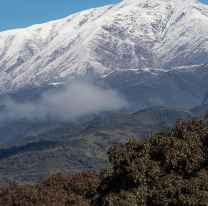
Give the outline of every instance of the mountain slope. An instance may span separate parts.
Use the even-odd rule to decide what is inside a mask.
[[[151,82],[156,82],[155,87],[160,88],[156,92],[163,93],[166,88],[166,80],[169,85],[168,94],[172,94],[171,99],[177,99],[183,97],[181,102],[171,101],[172,105],[167,100],[167,98],[159,94],[159,100],[151,100],[147,94],[146,106],[151,106],[160,104],[168,106],[173,106],[188,108],[195,106],[201,103],[205,94],[208,90],[206,82],[208,78],[208,38],[208,7],[194,0],[174,0],[170,1],[162,0],[125,0],[118,4],[102,7],[81,12],[56,21],[49,22],[41,25],[35,25],[27,28],[8,31],[0,33],[0,86],[1,92],[6,92],[14,90],[27,85],[41,85],[47,83],[63,81],[64,82],[71,78],[77,78],[89,76],[100,77],[105,80],[116,89],[120,89],[117,84],[113,85],[107,78],[110,75],[114,75],[118,78],[117,73],[124,75],[129,72],[136,76],[136,81],[131,83],[132,78],[128,79],[131,88],[135,88],[139,85],[135,83],[139,82],[140,88],[147,86],[151,93],[155,93],[151,87]],[[135,106],[137,109],[144,108],[144,103],[138,101],[141,97],[142,93],[148,93],[148,89],[140,91],[137,88],[129,98],[125,91],[129,88],[122,85],[121,93],[131,102],[138,102]],[[176,73],[176,78],[181,77],[182,85],[173,77]],[[144,73],[148,76],[147,80],[142,77]],[[190,81],[192,85],[186,84]],[[177,92],[177,96],[173,95]],[[183,76],[186,76],[185,81]]]
[[[69,172],[75,171],[101,169],[99,168],[109,166],[107,151],[109,147],[117,145],[121,142],[125,142],[131,138],[141,138],[148,137],[151,131],[157,131],[163,129],[170,129],[179,117],[186,119],[191,118],[195,116],[192,112],[180,109],[172,109],[164,107],[157,107],[142,110],[134,114],[129,115],[115,114],[103,114],[88,122],[80,124],[71,124],[45,133],[24,138],[1,145],[0,150],[0,172],[1,176],[0,181],[0,186],[6,185],[13,180],[17,180],[22,183],[31,182],[37,182],[40,176],[47,177],[56,172],[62,171]],[[1,134],[3,129],[1,129],[0,132]]]
[[[8,31],[0,33],[1,56],[1,72],[2,80],[12,79],[12,85],[16,88],[25,83],[41,83],[55,79],[79,75],[84,75],[92,69],[94,73],[103,74],[105,71],[109,73],[117,69],[137,69],[149,67],[151,68],[169,66],[199,65],[208,63],[206,56],[207,52],[207,45],[208,7],[195,1],[186,0],[184,1],[174,0],[170,2],[162,0],[157,1],[137,0],[126,0],[118,4],[89,10],[72,15],[64,19],[46,23],[41,25],[35,25],[28,28]]]
[[[145,109],[133,114],[128,115],[120,114],[110,114],[112,113],[103,114],[87,122],[78,124],[69,124],[41,134],[27,137],[11,142],[5,144],[1,144],[0,149],[0,172],[1,176],[0,181],[0,186],[7,185],[13,181],[11,180],[17,180],[22,183],[37,182],[40,176],[47,177],[56,172],[62,171],[69,172],[75,171],[99,169],[103,167],[109,166],[107,151],[109,147],[117,145],[121,142],[126,142],[129,138],[134,138],[138,139],[148,137],[152,131],[156,132],[162,129],[170,130],[180,116],[184,120],[196,117],[202,119],[208,108],[208,104],[203,106],[197,107],[190,110],[186,110],[161,107],[153,107]],[[0,131],[0,135],[2,134],[3,128]],[[15,133],[19,133],[18,129]]]

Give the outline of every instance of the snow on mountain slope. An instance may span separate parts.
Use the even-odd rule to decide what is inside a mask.
[[[18,89],[27,85],[41,85],[45,83],[62,82],[70,78],[83,77],[89,75],[105,77],[115,71],[134,69],[143,70],[147,68],[161,69],[165,71],[170,70],[176,67],[186,66],[199,65],[197,68],[201,68],[208,63],[208,7],[194,0],[174,0],[170,1],[162,0],[125,0],[118,4],[92,9],[71,15],[63,19],[58,20],[39,25],[34,25],[28,28],[12,30],[0,33],[0,88],[1,92],[5,92]]]

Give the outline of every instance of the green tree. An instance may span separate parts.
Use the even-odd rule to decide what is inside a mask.
[[[67,175],[66,177],[63,173],[58,173],[53,175],[49,178],[45,179],[40,178],[40,184],[34,185],[20,185],[15,181],[10,187],[4,188],[0,188],[0,205],[3,206],[53,206],[85,206],[90,205],[90,199],[86,197],[86,193],[94,189],[98,185],[100,181],[99,177],[96,173],[92,172],[84,172],[80,173],[76,173]]]
[[[153,133],[151,137],[140,141],[133,139],[124,144],[109,149],[109,159],[113,166],[112,170],[104,170],[102,176],[102,180],[92,201],[92,205],[98,205],[102,206],[113,205],[123,205],[166,206],[175,206],[182,205],[203,206],[208,205],[208,125],[206,120],[208,115],[206,115],[205,120],[200,120],[193,119],[183,122],[179,120],[171,131],[161,131],[157,134]]]

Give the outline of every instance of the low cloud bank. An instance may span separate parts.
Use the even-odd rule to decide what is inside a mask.
[[[125,99],[121,97],[118,93],[112,90],[106,90],[94,85],[90,83],[77,82],[73,82],[65,86],[62,90],[58,91],[45,92],[42,96],[37,102],[33,103],[19,103],[13,100],[8,98],[4,100],[3,104],[4,108],[4,112],[2,116],[1,114],[2,119],[12,120],[27,119],[32,121],[35,120],[40,120],[51,119],[65,121],[75,120],[76,119],[89,114],[97,114],[104,111],[119,111],[120,109],[128,107],[128,104]]]

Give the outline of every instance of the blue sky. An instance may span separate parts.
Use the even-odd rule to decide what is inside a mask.
[[[71,14],[88,9],[103,6],[109,4],[113,4],[121,2],[123,0],[0,0],[0,32],[11,29],[22,28],[35,24],[43,23],[49,21],[58,19],[63,18]],[[208,0],[198,0],[201,2],[208,5]]]

